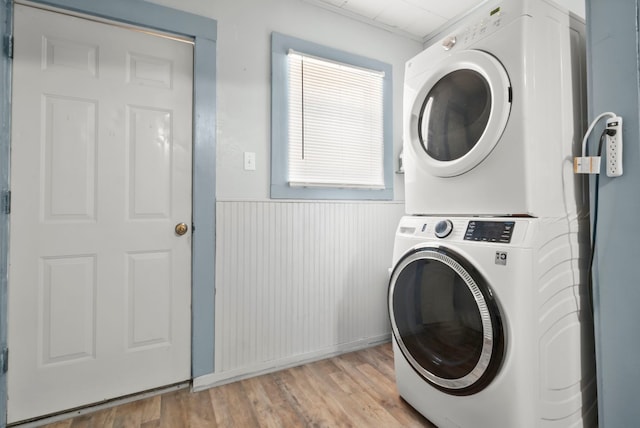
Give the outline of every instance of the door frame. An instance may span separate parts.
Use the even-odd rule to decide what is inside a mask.
[[[217,21],[201,16],[158,5],[140,0],[31,0],[30,3],[69,11],[121,23],[188,37],[194,39],[193,112],[193,184],[192,207],[193,217],[192,240],[192,317],[191,373],[193,378],[214,372],[215,230],[216,98],[216,59]],[[0,33],[2,37],[0,60],[0,147],[0,354],[7,346],[7,292],[8,282],[9,214],[4,206],[5,197],[10,191],[11,105],[11,53],[10,42],[13,32],[13,0],[4,0],[0,10]],[[7,393],[6,374],[2,368],[7,366],[4,357],[0,357],[0,426],[5,426]]]

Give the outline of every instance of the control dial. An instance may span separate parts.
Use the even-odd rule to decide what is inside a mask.
[[[436,237],[439,238],[443,238],[447,237],[451,233],[453,229],[453,225],[451,221],[447,219],[448,220],[443,220],[438,222],[435,226],[435,230],[434,232]]]

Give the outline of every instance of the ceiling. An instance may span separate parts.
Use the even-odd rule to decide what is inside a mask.
[[[319,6],[406,36],[419,41],[425,41],[449,21],[465,14],[487,0],[358,0],[305,0]]]

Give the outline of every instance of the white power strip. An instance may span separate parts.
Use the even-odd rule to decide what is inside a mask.
[[[623,175],[623,165],[622,161],[623,157],[622,119],[620,116],[619,116],[607,119],[606,126],[606,173],[608,177],[617,177]]]

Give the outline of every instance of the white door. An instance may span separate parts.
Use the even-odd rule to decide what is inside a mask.
[[[19,5],[15,9],[11,175],[12,205],[10,233],[8,419],[14,422],[190,379],[190,350],[191,230],[179,237],[175,229],[177,223],[191,224],[192,100],[193,46],[185,42]]]

